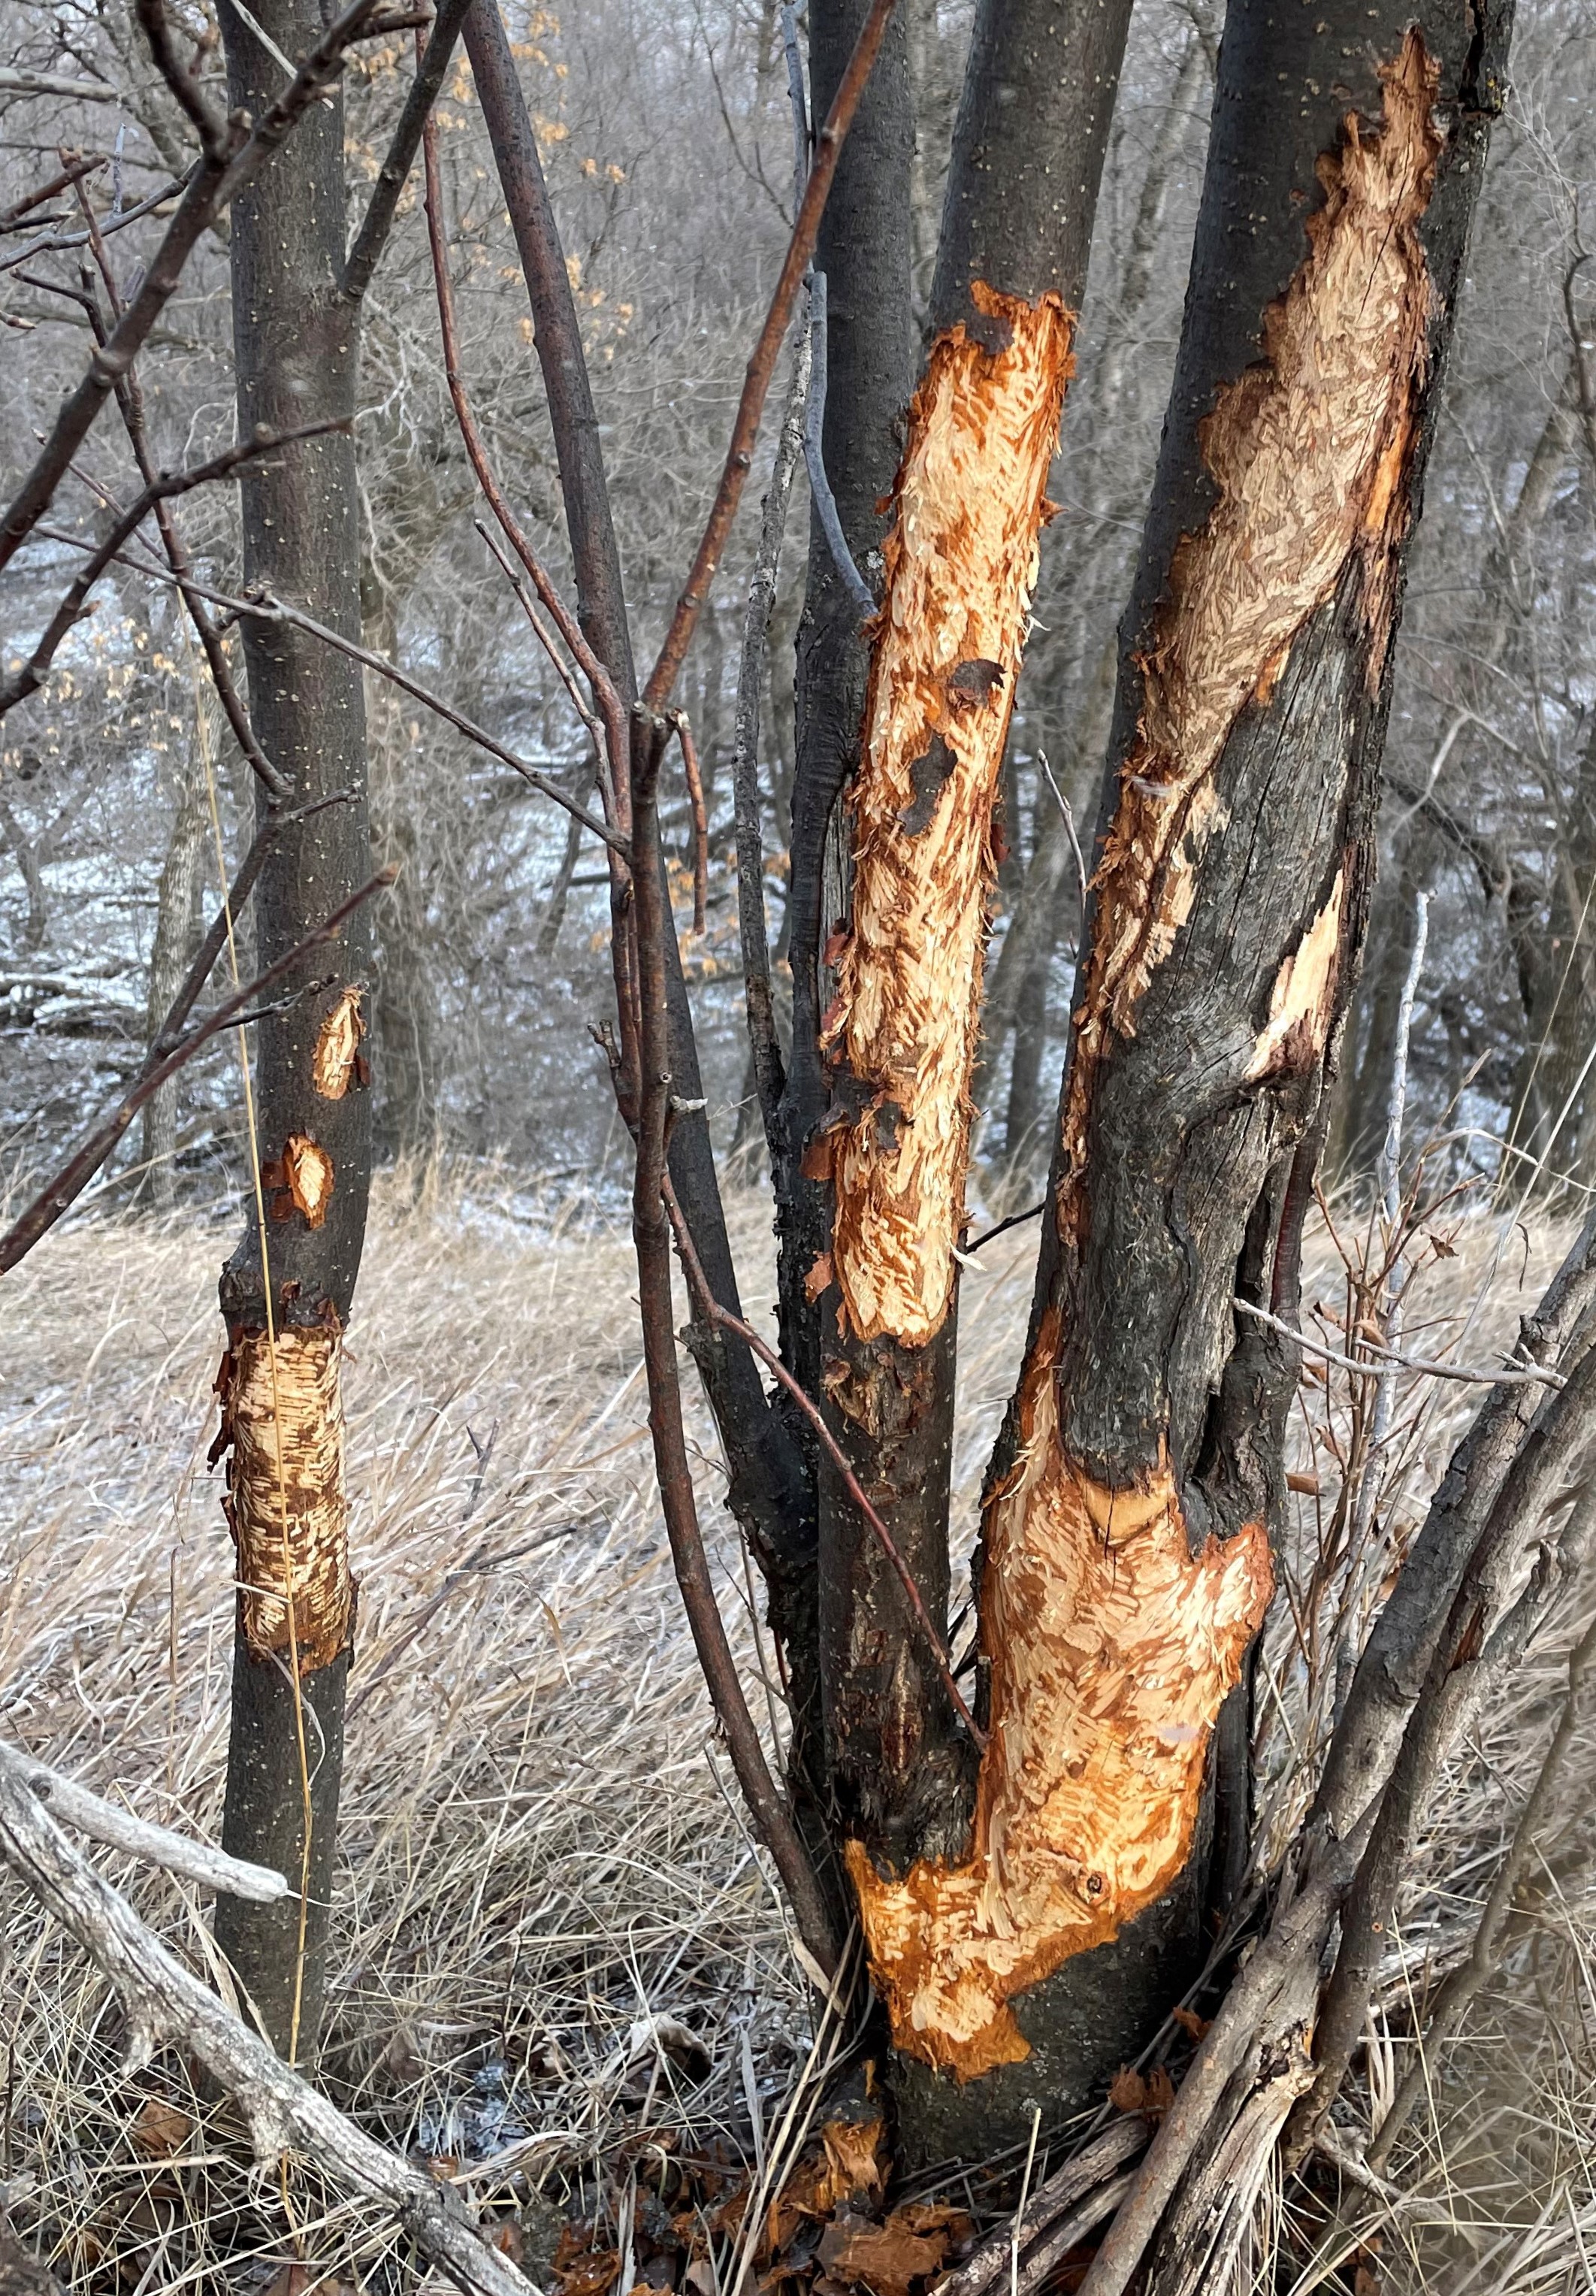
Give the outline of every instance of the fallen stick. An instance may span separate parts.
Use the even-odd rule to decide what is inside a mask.
[[[293,2145],[331,2178],[390,2208],[420,2249],[471,2296],[528,2296],[534,2284],[503,2255],[486,2243],[452,2193],[369,2136],[241,2023],[176,1957],[70,1842],[41,1801],[19,1755],[0,1745],[0,1856],[114,1985],[128,2018],[128,2070],[148,2062],[158,2046],[174,2046],[188,2053],[243,2112],[258,2161],[274,2164]]]
[[[204,1887],[217,1890],[258,1903],[272,1903],[288,1894],[287,1878],[274,1869],[234,1858],[221,1850],[127,1812],[18,1749],[0,1744],[0,1760],[19,1775],[62,1822],[106,1846],[120,1849]]]

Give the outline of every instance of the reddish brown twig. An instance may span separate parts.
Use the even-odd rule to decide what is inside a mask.
[[[872,1505],[818,1408],[776,1353],[753,1327],[719,1305],[713,1296],[667,1174],[661,1184],[680,1258],[700,1311],[712,1324],[742,1340],[804,1412],[897,1577],[938,1669],[949,1699],[978,1751],[985,1753],[987,1741],[956,1685],[949,1653],[926,1607],[921,1594],[881,1517]]]
[[[625,764],[630,739],[625,708],[614,681],[585,637],[576,617],[562,599],[515,516],[492,469],[465,388],[443,223],[435,120],[430,116],[422,130],[425,184],[424,202],[447,384],[460,433],[484,497],[527,572],[567,648],[588,680],[604,722],[614,782],[614,825],[625,835]]]
[[[147,1062],[112,1112],[87,1137],[66,1165],[56,1173],[0,1242],[0,1275],[11,1270],[70,1207],[127,1130],[139,1110],[217,1034],[247,1011],[250,1004],[291,972],[307,955],[334,937],[346,920],[373,894],[394,882],[398,870],[390,864],[370,880],[283,956],[227,999],[161,1057]],[[258,837],[244,865],[258,872],[266,847]],[[240,896],[236,881],[221,925],[224,939],[232,901]],[[199,984],[192,968],[189,981],[197,996]]]
[[[659,762],[669,731],[664,720],[640,709],[634,717],[638,736],[632,762],[634,862],[634,873],[641,1058],[633,1219],[642,1327],[656,1473],[675,1573],[705,1681],[755,1825],[786,1886],[805,1944],[829,1976],[837,1965],[837,1948],[822,1890],[787,1805],[776,1788],[746,1701],[715,1595],[698,1517],[683,1424],[672,1300],[671,1230],[666,1210],[667,1138],[672,1090],[664,958],[665,902],[659,845],[657,792]]]
[[[485,499],[530,579],[572,658],[587,678],[603,724],[604,738],[599,743],[601,791],[607,818],[616,834],[607,839],[612,917],[612,963],[616,977],[624,1106],[635,1104],[637,1064],[634,960],[625,917],[630,893],[629,724],[618,685],[594,651],[543,566],[497,482],[465,390],[444,225],[435,119],[429,113],[423,126],[424,204],[448,390],[462,439]],[[519,585],[522,606],[563,680],[566,672]]]
[[[748,368],[724,469],[697,553],[645,692],[646,703],[657,711],[667,701],[683,662],[695,625],[723,554],[751,464],[765,401],[803,278],[809,264],[842,145],[884,37],[896,0],[874,0],[815,144],[815,152],[774,293]]]
[[[70,188],[84,176],[109,164],[107,155],[100,154],[67,160],[61,171],[34,191],[0,211],[0,229],[5,229],[20,221],[34,210],[61,192]]]
[[[472,0],[442,0],[436,14],[405,19],[372,18],[368,30],[389,33],[413,23],[418,27],[416,73],[372,191],[365,216],[350,245],[339,290],[346,301],[357,305],[364,296],[389,234],[404,186]],[[419,29],[431,25],[424,45]]]
[[[708,852],[707,812],[700,768],[689,719],[684,710],[677,709],[669,712],[669,720],[678,735],[694,828],[694,932],[701,934],[706,927]]]

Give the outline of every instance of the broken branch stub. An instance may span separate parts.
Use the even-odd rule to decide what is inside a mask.
[[[851,797],[855,861],[852,921],[822,1040],[856,1086],[820,1152],[835,1184],[832,1267],[849,1327],[862,1341],[884,1334],[921,1347],[942,1327],[953,1292],[954,1249],[962,1227],[987,904],[995,873],[991,824],[1046,509],[1044,493],[1069,374],[1073,316],[1052,291],[1032,304],[976,283],[970,296],[1003,347],[991,350],[959,324],[938,337],[910,410],[866,702],[864,757]]]
[[[1079,1397],[1062,1382],[1093,1375],[1071,1320],[1089,1319],[1112,1274],[1094,1262],[1088,1293],[1079,1271],[1112,1228],[1094,1192],[1112,1177],[1092,1162],[1094,1110],[1134,1037],[1147,993],[1209,885],[1243,772],[1237,728],[1293,688],[1329,605],[1345,601],[1348,673],[1370,697],[1380,689],[1394,619],[1428,371],[1432,289],[1420,231],[1442,145],[1433,116],[1438,72],[1412,30],[1386,69],[1379,127],[1347,117],[1338,145],[1318,161],[1324,203],[1306,223],[1307,253],[1263,321],[1264,358],[1220,390],[1199,434],[1212,507],[1176,546],[1145,652],[1132,660],[1141,689],[1101,864],[1064,1106],[1055,1212],[1060,1246],[1011,1415],[1008,1463],[986,1494],[981,1636],[992,1672],[990,1724],[970,1853],[883,1878],[857,1841],[847,1851],[873,1970],[901,2050],[968,2079],[1028,2053],[1010,2005],[1075,1955],[1104,1943],[1167,1892],[1189,1860],[1212,1730],[1262,1619],[1272,1587],[1267,1529],[1252,1509],[1193,1554],[1180,1483],[1189,1462],[1172,1449],[1168,1335],[1146,1324],[1155,1458],[1105,1455],[1091,1470],[1066,1438]],[[1256,1009],[1204,1069],[1204,1093],[1274,1103],[1265,1168],[1302,1124],[1309,1100],[1281,1098],[1323,1069],[1348,938],[1361,930],[1355,835],[1335,800],[1320,808],[1325,825],[1295,923],[1258,980]],[[867,1313],[917,1311],[929,1329],[945,1304],[931,1257],[917,1241],[913,1275],[879,1240],[899,1241],[882,1175],[907,1168],[867,1146],[847,1165],[857,1127],[835,1157],[839,1174],[863,1168],[875,1193],[859,1189],[884,1279],[864,1302]],[[1215,1361],[1232,1282],[1211,1307]],[[1231,1268],[1240,1236],[1207,1242]],[[1096,1422],[1108,1427],[1126,1399],[1117,1391]]]
[[[241,1636],[252,1660],[287,1660],[295,1654],[300,1677],[329,1664],[350,1644],[356,1592],[348,1562],[341,1390],[341,1335],[336,1329],[289,1327],[268,1334],[235,1334],[218,1380],[223,1421],[216,1454],[228,1453],[225,1512],[235,1545]]]

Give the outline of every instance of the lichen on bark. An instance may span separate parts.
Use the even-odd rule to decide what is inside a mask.
[[[970,292],[996,349],[958,324],[937,337],[910,410],[866,701],[864,755],[852,792],[854,873],[851,929],[838,955],[838,991],[822,1032],[837,1075],[839,1116],[821,1154],[835,1186],[831,1267],[852,1334],[924,1346],[947,1315],[963,1208],[983,951],[993,877],[992,818],[1036,566],[1046,484],[1069,373],[1072,316],[1055,292],[1030,303],[976,283]]]
[[[329,1664],[349,1644],[353,1626],[354,1588],[348,1557],[341,1379],[341,1336],[334,1327],[286,1327],[274,1333],[235,1333],[217,1382],[223,1420],[216,1454],[227,1453],[225,1512],[234,1543],[241,1630],[252,1660],[297,1658],[301,1676]]]

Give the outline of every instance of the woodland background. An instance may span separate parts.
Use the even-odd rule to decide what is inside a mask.
[[[1412,1096],[1420,1122],[1449,1129],[1458,1172],[1494,1172],[1502,1138],[1535,1150],[1567,1106],[1551,1160],[1584,1179],[1596,1152],[1596,1099],[1582,1073],[1596,1017],[1586,907],[1596,876],[1596,673],[1590,647],[1596,453],[1586,343],[1596,327],[1596,272],[1584,235],[1596,160],[1596,26],[1578,4],[1536,0],[1518,28],[1510,111],[1494,143],[1408,594],[1389,742],[1380,894],[1330,1163],[1368,1171],[1383,1133],[1395,1016],[1420,888],[1435,896],[1412,1038]],[[746,357],[786,237],[791,132],[775,8],[601,4],[560,17],[535,7],[511,20],[578,290],[640,644],[657,636],[712,488]],[[1216,23],[1207,7],[1153,4],[1135,16],[1099,210],[1080,345],[1011,750],[983,1078],[982,1161],[1025,1187],[1044,1165],[1073,968],[1079,890],[1053,783],[1090,831],[1111,700],[1113,631],[1126,594],[1168,387],[1204,153]],[[14,1184],[130,1074],[198,937],[201,896],[217,874],[204,758],[213,758],[230,851],[250,795],[169,593],[113,574],[43,693],[7,718],[0,762],[0,1151]],[[374,851],[403,872],[378,914],[374,1012],[381,1141],[389,1159],[466,1155],[601,1197],[622,1185],[629,1157],[588,1024],[608,1009],[607,908],[599,850],[517,778],[374,681],[369,697]],[[365,637],[533,760],[585,787],[587,740],[473,525],[475,494],[446,395],[415,180],[370,304],[359,434]],[[564,563],[552,450],[509,228],[462,62],[438,112],[465,363],[495,462],[554,569]],[[691,931],[691,824],[680,795],[667,824],[683,860],[681,923],[716,1129],[750,1152],[757,1130],[741,1046],[729,770],[741,629],[757,521],[746,516],[714,588],[683,693],[702,757],[712,860],[706,931]],[[93,70],[130,92],[127,113],[0,95],[0,205],[23,194],[57,145],[117,141],[128,205],[169,180],[175,115],[118,0],[95,7],[12,7],[4,53],[18,69]],[[170,466],[215,452],[233,436],[225,250],[205,243],[146,358],[157,458]],[[213,1049],[157,1105],[101,1187],[217,1201],[241,1176],[237,1060]],[[35,221],[0,253],[9,481],[82,356],[81,315],[26,283]],[[929,277],[968,11],[913,0],[912,40],[920,125],[914,218],[921,294]],[[794,503],[773,627],[764,748],[776,829],[766,890],[779,955],[805,505]],[[382,48],[361,52],[348,75],[351,181],[377,168],[402,85]],[[0,578],[7,664],[57,588],[69,554],[36,545]],[[225,579],[238,560],[232,489],[193,497],[184,520],[202,573]],[[125,441],[107,427],[84,464],[102,485],[127,484]]]
[[[503,2208],[528,2263],[549,2263],[569,2212],[596,2225],[594,2287],[626,2286],[667,2253],[646,2137],[667,2120],[728,2165],[705,2210],[757,2173],[795,2095],[801,2113],[817,2054],[778,1906],[728,1782],[704,1759],[708,1718],[673,1595],[641,1426],[631,1264],[618,1229],[631,1149],[588,1029],[610,1005],[605,884],[595,842],[480,752],[373,682],[367,690],[375,860],[402,865],[372,912],[374,1049],[384,1157],[353,1341],[350,1442],[363,1628],[351,1739],[327,2078],[369,2121]],[[1428,941],[1409,1040],[1408,1139],[1428,1144],[1428,1189],[1459,1193],[1410,1327],[1430,1335],[1502,1332],[1553,1264],[1596,1173],[1596,24],[1574,0],[1535,0],[1519,13],[1509,109],[1494,142],[1412,566],[1387,755],[1376,917],[1328,1158],[1344,1201],[1372,1180],[1421,893]],[[89,1196],[8,1289],[0,1326],[0,1439],[15,1502],[0,1540],[0,1712],[24,1712],[54,1760],[102,1788],[135,1782],[175,1822],[213,1833],[233,1603],[214,1484],[205,1475],[217,1266],[247,1187],[236,1046],[224,1039],[165,1094]],[[505,11],[579,293],[630,593],[645,655],[658,638],[714,484],[748,351],[788,234],[790,133],[777,10],[766,4]],[[1217,20],[1202,1],[1146,0],[1134,20],[1015,725],[994,921],[975,1197],[994,1217],[1038,1192],[1067,1029],[1080,895],[1067,818],[1086,837],[1096,812],[1112,672],[1179,329],[1200,182]],[[235,854],[252,811],[246,769],[168,592],[114,574],[0,747],[0,1187],[19,1201],[137,1066],[215,897],[217,835]],[[267,2288],[290,2296],[307,2244],[342,2284],[405,2285],[393,2237],[329,2189],[282,2205],[222,2152],[199,2147],[200,2101],[129,2096],[102,1990],[29,1912],[7,1935],[3,2195],[81,2286]],[[1557,1836],[1551,1906],[1511,1988],[1481,2003],[1416,2135],[1409,2190],[1428,2194],[1336,2259],[1343,2284],[1575,2289],[1596,2251],[1587,1794]],[[445,391],[416,185],[370,293],[359,431],[365,639],[582,796],[592,775],[585,736],[474,526],[475,489]],[[680,695],[697,729],[710,823],[708,905],[692,931],[691,822],[678,789],[667,824],[712,1111],[748,1298],[770,1289],[757,1116],[741,1027],[729,770],[740,640],[757,520],[747,505]],[[462,349],[495,463],[562,577],[568,562],[524,290],[463,65],[438,108]],[[11,0],[0,69],[102,78],[124,94],[118,109],[9,93],[0,82],[0,209],[56,166],[61,147],[106,150],[129,207],[181,164],[175,115],[124,6]],[[1460,1761],[1439,1825],[1417,1858],[1381,1999],[1477,1904],[1558,1692],[1566,1635],[1537,1651]],[[158,460],[189,463],[233,437],[233,385],[223,234],[192,264],[141,362]],[[70,307],[29,283],[29,250],[70,201],[0,239],[7,487],[79,368],[85,334]],[[1006,1239],[970,1288],[956,1471],[960,1521],[973,1521],[976,1488],[1019,1349],[1031,1248]],[[945,155],[968,33],[964,7],[908,0],[919,127],[917,285],[929,293]],[[772,630],[763,766],[776,831],[766,883],[779,949],[806,503],[795,502]],[[723,1596],[750,1677],[760,1658],[713,1438],[696,1394],[691,1430]],[[353,184],[379,166],[404,86],[398,45],[358,53],[346,78]],[[1468,1399],[1453,1390],[1418,1406],[1381,1510],[1417,1511],[1460,1431]],[[61,589],[71,553],[37,541],[0,576],[0,660],[7,669]],[[102,422],[86,451],[69,507],[81,532],[135,489],[123,440]],[[202,571],[228,587],[240,556],[232,491],[191,496],[184,522]],[[170,1934],[195,1942],[191,1906],[163,1882],[141,1901]],[[1388,2096],[1395,2063],[1379,2013],[1362,2079]],[[1312,1265],[1325,1297],[1342,1280],[1324,1234]],[[1344,1406],[1328,1382],[1309,1414],[1332,1430]],[[1530,1189],[1533,1161],[1567,1176],[1560,1194]]]

